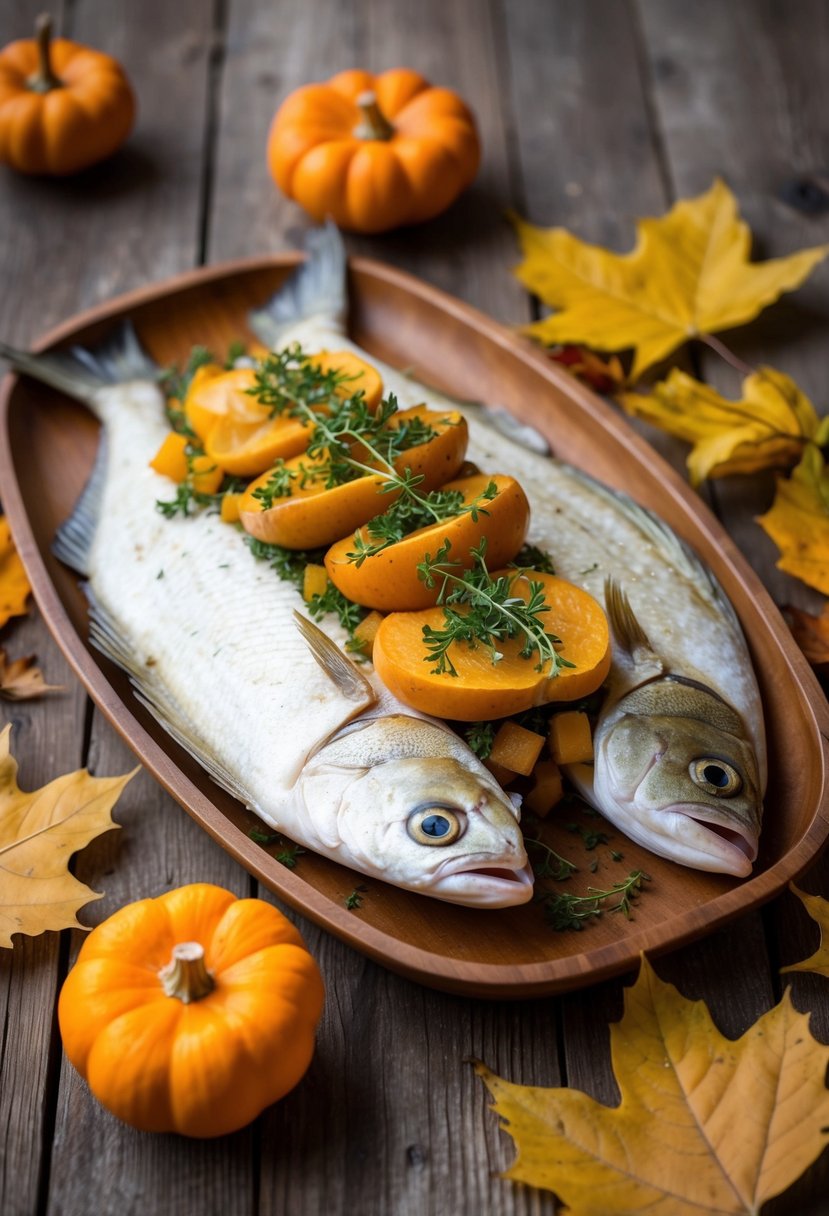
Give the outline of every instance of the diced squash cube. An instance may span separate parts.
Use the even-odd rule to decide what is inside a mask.
[[[303,585],[303,598],[306,602],[310,602],[314,595],[324,595],[328,585],[328,575],[324,566],[312,563],[305,566]]]
[[[519,774],[527,776],[531,773],[544,744],[544,736],[511,722],[504,722],[496,734],[489,759],[493,762]]]
[[[224,476],[224,472],[215,462],[212,458],[206,455],[200,455],[192,458],[190,465],[191,480],[194,491],[202,494],[211,495],[217,492]]]
[[[228,492],[223,495],[220,508],[220,517],[223,522],[230,523],[236,523],[240,521],[239,506],[241,494]]]
[[[556,763],[552,760],[540,760],[536,765],[533,771],[533,785],[530,791],[524,796],[523,806],[541,818],[545,817],[549,812],[563,797],[563,779]]]
[[[361,652],[368,657],[372,655],[374,640],[384,615],[374,609],[354,628],[354,638]]]
[[[484,766],[501,786],[505,787],[515,780],[516,773],[509,769],[499,764],[492,761],[489,758],[483,761]]]
[[[559,765],[585,762],[593,759],[593,744],[591,728],[587,714],[581,711],[567,711],[555,715],[550,719],[549,738],[549,746],[552,757]]]
[[[177,483],[183,482],[188,474],[188,467],[186,453],[188,438],[184,435],[170,430],[155,455],[149,463],[152,468],[161,475],[169,477]]]

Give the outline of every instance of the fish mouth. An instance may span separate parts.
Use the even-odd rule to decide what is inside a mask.
[[[432,895],[443,900],[473,906],[500,908],[519,905],[527,902],[532,898],[534,878],[529,861],[519,868],[502,864],[470,866],[466,860],[465,868],[445,874],[439,878],[431,891]]]
[[[707,834],[715,837],[718,843],[718,851],[729,864],[728,872],[744,878],[750,874],[758,853],[758,842],[757,838],[733,828],[727,827],[717,820],[708,818],[696,807],[693,809],[673,808],[680,814],[689,819]]]

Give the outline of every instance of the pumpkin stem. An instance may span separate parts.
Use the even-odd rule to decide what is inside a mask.
[[[387,119],[379,107],[375,93],[369,90],[362,93],[357,97],[356,101],[362,113],[362,118],[359,124],[354,128],[353,133],[356,138],[368,140],[389,140],[394,134],[394,127]]]
[[[214,989],[215,983],[206,967],[204,959],[205,952],[203,946],[197,942],[185,942],[174,945],[171,961],[158,972],[166,995],[177,998],[185,1004],[202,999]]]
[[[46,93],[56,88],[62,87],[63,83],[53,70],[51,65],[50,48],[53,26],[52,19],[49,14],[41,14],[37,19],[35,29],[35,36],[37,43],[39,59],[38,71],[27,79],[27,87],[31,90],[38,93]]]

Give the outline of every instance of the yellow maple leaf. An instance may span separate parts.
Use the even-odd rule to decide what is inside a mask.
[[[763,367],[743,380],[741,400],[732,401],[679,369],[673,369],[664,381],[655,385],[650,394],[624,393],[619,399],[625,410],[694,445],[687,461],[691,483],[697,486],[702,480],[737,473],[751,473],[766,468],[792,466],[802,457],[805,439],[815,438],[819,428],[819,420],[811,402],[790,377],[769,367]]]
[[[111,818],[111,809],[134,772],[117,778],[95,778],[84,769],[60,777],[30,794],[19,789],[17,782],[17,763],[10,753],[10,725],[0,735],[0,947],[12,947],[12,933],[35,935],[47,930],[81,926],[76,914],[81,906],[101,897],[77,879],[66,869],[70,856],[103,832],[118,826]]]
[[[809,915],[818,924],[820,931],[820,940],[818,948],[810,957],[798,963],[781,968],[781,972],[794,972],[799,971],[814,972],[829,978],[829,902],[818,896],[811,895],[796,888],[794,884],[790,884],[790,890],[800,899]]]
[[[9,525],[5,517],[0,515],[0,627],[6,624],[10,617],[23,614],[27,611],[26,602],[31,590],[22,562],[14,546]]]
[[[789,478],[778,478],[774,500],[770,509],[764,515],[757,517],[757,521],[775,543],[781,554],[777,567],[824,593],[829,595],[829,475],[820,450],[815,444],[808,444],[801,460]]]
[[[829,250],[825,245],[761,263],[749,263],[751,234],[746,223],[739,219],[735,197],[723,182],[717,179],[707,192],[695,198],[678,202],[664,217],[640,220],[636,248],[625,256],[585,243],[562,228],[542,229],[514,218],[525,259],[516,271],[517,277],[546,303],[560,311],[528,327],[528,331],[546,343],[584,343],[599,350],[614,351],[636,348],[632,379],[690,339],[749,322],[784,292],[797,288]]]
[[[788,995],[735,1042],[724,1037],[713,1024],[704,1002],[684,999],[672,985],[661,982],[644,958],[636,984],[626,991],[624,1018],[610,1027],[612,1060],[622,1103],[613,1109],[576,1090],[535,1088],[508,1083],[481,1065],[477,1066],[519,1151],[506,1177],[555,1191],[574,1216],[691,1216],[757,1213],[764,1202],[788,1188],[829,1143],[829,1091],[823,1083],[829,1051],[808,1033],[808,1016],[794,1010]]]

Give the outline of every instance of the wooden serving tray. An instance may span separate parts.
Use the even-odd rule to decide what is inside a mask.
[[[611,847],[624,855],[618,863],[604,844],[591,851],[563,824],[545,825],[545,840],[580,866],[566,890],[608,886],[638,868],[652,877],[630,920],[619,914],[603,916],[580,933],[553,931],[537,903],[500,911],[463,909],[367,879],[316,855],[304,854],[292,872],[248,835],[261,821],[217,787],[136,702],[126,676],[88,646],[86,602],[77,580],[49,551],[56,529],[71,511],[93,465],[99,425],[80,405],[26,378],[7,376],[0,391],[0,492],[41,611],[64,653],[100,708],[151,772],[206,831],[281,899],[376,961],[423,984],[472,996],[513,998],[543,995],[593,983],[634,967],[640,951],[658,952],[677,947],[772,897],[809,865],[829,835],[826,771],[829,706],[770,598],[706,506],[618,414],[517,336],[465,305],[410,276],[368,259],[352,259],[350,265],[351,335],[369,352],[462,399],[503,406],[547,435],[556,454],[628,493],[666,519],[712,567],[735,604],[757,664],[770,744],[770,780],[760,854],[753,877],[745,881],[693,871],[653,856],[608,826]],[[145,347],[162,366],[183,362],[195,343],[223,352],[233,339],[248,336],[246,313],[265,301],[301,258],[285,255],[196,271],[124,296],[72,319],[40,340],[36,349],[97,342],[117,320],[130,316]],[[345,896],[362,882],[367,888],[359,910],[346,909]]]

